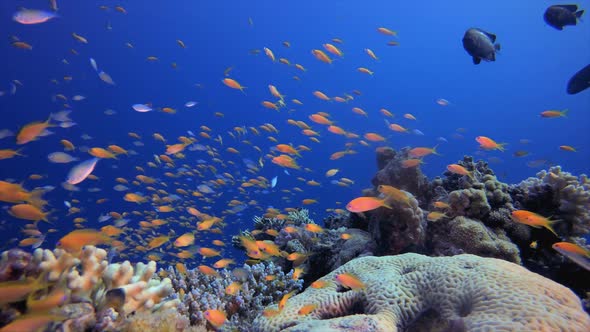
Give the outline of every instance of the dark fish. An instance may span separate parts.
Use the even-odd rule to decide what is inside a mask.
[[[571,5],[555,5],[551,6],[545,11],[544,15],[544,19],[547,24],[559,30],[563,30],[563,27],[569,25],[576,26],[578,19],[584,14],[584,10],[577,11],[579,6],[573,4]]]
[[[590,65],[587,65],[582,69],[572,76],[568,83],[567,88],[567,94],[576,94],[590,87]]]
[[[500,44],[495,44],[496,39],[496,35],[489,33],[477,28],[470,28],[465,33],[463,40],[463,47],[473,58],[473,64],[479,64],[482,59],[488,61],[495,61],[495,53],[500,50]]]

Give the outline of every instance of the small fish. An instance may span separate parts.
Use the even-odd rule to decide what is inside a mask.
[[[380,199],[376,197],[358,197],[349,202],[346,206],[346,208],[348,211],[357,213],[362,212],[370,211],[381,207],[385,207],[391,209],[391,207],[386,203],[384,199]]]
[[[100,71],[98,74],[99,78],[104,82],[111,85],[116,85],[111,76],[105,72],[104,71]]]
[[[100,158],[93,158],[82,162],[72,168],[69,173],[66,180],[67,184],[75,185],[80,183],[86,179],[93,171],[96,165]]]
[[[227,319],[226,314],[222,311],[214,309],[205,310],[203,314],[206,319],[213,327],[218,328],[219,328],[224,325]]]
[[[57,244],[57,247],[65,250],[69,252],[76,253],[81,251],[84,246],[89,245],[94,245],[107,244],[112,242],[111,238],[99,231],[92,229],[79,229],[71,232],[61,238]]]
[[[89,59],[89,60],[92,67],[97,73],[98,71],[98,69],[96,61],[92,58]]]
[[[556,110],[547,110],[540,113],[540,116],[546,118],[566,117],[569,110],[567,109],[566,109],[562,111]]]
[[[590,271],[590,250],[582,247],[576,244],[567,242],[557,242],[552,245],[552,248],[573,261],[580,266],[586,270]]]
[[[271,188],[273,188],[277,185],[278,177],[279,176],[276,176],[272,178],[271,183]]]
[[[358,277],[350,273],[340,273],[342,274],[337,274],[335,277],[336,281],[342,286],[353,290],[362,289],[366,287],[364,283],[360,281]]]
[[[555,236],[559,237],[552,227],[553,224],[559,220],[551,220],[536,213],[524,210],[516,210],[511,213],[512,219],[516,222],[523,224],[528,225],[535,228],[539,228],[543,227],[547,229],[552,232]]]
[[[131,107],[136,111],[142,113],[153,111],[154,110],[150,107],[144,104],[135,104]]]
[[[14,21],[23,24],[27,25],[44,23],[58,16],[57,14],[40,10],[26,9],[21,9],[20,11],[16,12],[13,16]]]

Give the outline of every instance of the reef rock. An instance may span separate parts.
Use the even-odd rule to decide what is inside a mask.
[[[411,253],[395,256],[357,258],[320,279],[330,282],[325,288],[310,288],[288,300],[284,308],[275,315],[257,317],[253,325],[255,331],[394,331],[432,331],[436,329],[471,331],[501,330],[520,331],[538,331],[542,330],[582,332],[590,331],[590,317],[583,309],[580,299],[569,289],[520,266],[503,260],[475,256],[467,254],[448,257],[429,257]],[[365,284],[365,288],[354,290],[346,289],[335,283],[335,276],[345,272],[355,275]],[[310,304],[318,304],[316,308],[306,315],[298,314],[299,309]],[[275,304],[266,309],[278,309]]]

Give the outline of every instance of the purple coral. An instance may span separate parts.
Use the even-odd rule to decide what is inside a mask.
[[[192,325],[204,325],[206,320],[203,314],[204,310],[213,309],[222,310],[227,314],[228,322],[224,325],[224,329],[239,331],[250,331],[250,325],[253,319],[269,304],[277,302],[286,294],[292,291],[299,291],[302,287],[302,280],[293,280],[291,272],[286,274],[277,266],[270,262],[265,262],[251,266],[245,265],[241,268],[237,268],[231,271],[226,269],[219,270],[217,275],[207,275],[196,269],[190,270],[183,274],[170,267],[167,271],[181,303],[178,307],[178,312],[182,315],[189,318]],[[234,295],[226,294],[226,288],[234,282],[242,284],[240,290]]]

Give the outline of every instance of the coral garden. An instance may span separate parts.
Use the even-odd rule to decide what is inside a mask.
[[[514,330],[590,331],[588,299],[590,292],[590,271],[551,247],[557,242],[566,241],[587,248],[584,237],[590,230],[590,180],[584,175],[577,177],[555,166],[517,184],[501,183],[485,162],[466,157],[456,163],[470,172],[466,176],[449,171],[430,181],[421,172],[419,167],[406,167],[402,162],[408,158],[408,150],[377,149],[378,170],[364,196],[381,198],[380,186],[392,186],[401,190],[404,199],[391,201],[391,205],[360,213],[336,211],[320,225],[313,221],[305,209],[293,210],[284,219],[271,216],[255,217],[253,229],[235,235],[233,245],[243,249],[253,261],[236,268],[181,270],[167,266],[157,273],[155,263],[108,263],[106,250],[87,245],[80,254],[38,249],[31,254],[18,249],[3,252],[0,264],[0,281],[4,290],[17,286],[25,289],[9,300],[1,301],[0,324],[8,326],[36,318],[48,330],[71,331],[200,331],[211,330],[234,331],[432,331],[437,330],[478,331],[487,329]],[[525,210],[554,219],[553,232],[546,227],[533,227],[515,221],[511,214],[516,210]],[[359,288],[342,282],[342,276],[358,278]]]

